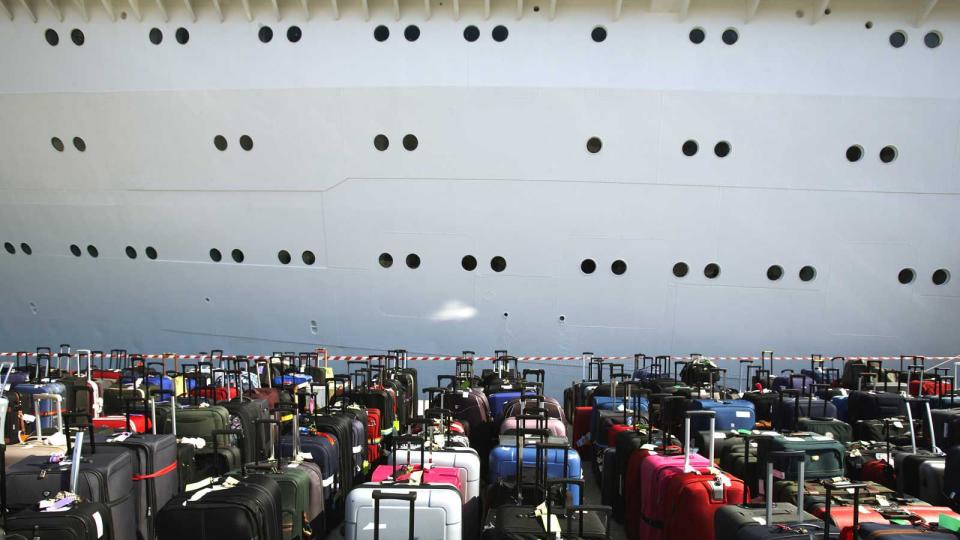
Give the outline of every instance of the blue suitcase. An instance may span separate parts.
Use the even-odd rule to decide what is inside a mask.
[[[830,399],[832,403],[836,409],[836,418],[845,422],[848,422],[848,396],[835,396]]]
[[[56,394],[64,397],[65,402],[65,387],[62,383],[50,382],[52,383],[39,384],[21,383],[12,387],[12,391],[20,394],[22,402],[28,410],[24,412],[40,417],[41,427],[46,429],[55,427],[57,413],[54,409],[55,403],[53,400],[45,400],[41,401],[39,411],[33,411],[34,404],[33,395],[38,394]],[[69,411],[61,411],[65,413]]]
[[[715,412],[715,420],[716,430],[752,430],[756,422],[755,406],[752,402],[745,400],[717,401],[716,400],[701,399],[692,401],[689,407],[690,410],[711,410]],[[709,419],[701,416],[694,416],[691,420],[691,429],[695,431],[704,431],[709,429]]]
[[[567,470],[563,471],[564,456],[561,449],[548,449],[547,454],[547,473],[548,479],[554,479],[569,478],[578,479],[582,477],[580,454],[572,449],[567,449]],[[517,446],[497,446],[489,453],[489,480],[491,484],[496,483],[499,479],[516,475]],[[537,449],[533,446],[527,446],[523,448],[522,465],[524,469],[534,469],[536,464],[536,457]],[[579,500],[579,486],[571,486],[572,500]]]
[[[324,498],[328,509],[335,507],[334,498],[343,479],[337,478],[340,470],[340,449],[336,446],[339,442],[332,435],[325,433],[316,433],[311,435],[308,428],[300,428],[300,453],[311,455],[311,460],[320,467],[323,477],[322,481]],[[288,434],[280,437],[280,456],[291,456],[293,452],[293,436]]]
[[[783,402],[779,402],[776,408],[774,422],[774,429],[779,430],[793,430],[797,428],[796,420],[801,417],[830,419],[837,418],[837,407],[830,401],[825,402],[819,398],[810,400],[801,398],[799,401],[789,398],[784,398]]]
[[[290,373],[280,376],[275,376],[273,379],[273,386],[279,386],[292,385],[294,386],[306,383],[312,382],[313,380],[312,376],[301,373]]]
[[[519,399],[522,394],[518,391],[516,392],[500,392],[488,395],[488,399],[492,416],[499,419],[503,413],[506,404],[515,399]],[[528,392],[528,396],[534,396],[535,392]]]

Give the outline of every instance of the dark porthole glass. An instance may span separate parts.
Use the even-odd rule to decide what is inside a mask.
[[[132,259],[136,259],[137,257],[137,253],[136,249],[132,246],[126,246],[125,251],[126,254],[128,258]]]
[[[689,270],[687,263],[683,262],[677,262],[673,267],[672,271],[674,276],[680,278],[684,277],[688,274]]]
[[[374,30],[374,37],[376,41],[380,42],[384,42],[389,38],[390,32],[388,28],[383,25],[378,25]]]
[[[26,255],[32,255],[32,248],[29,244],[25,243],[21,243],[20,246],[22,252]]]
[[[153,247],[152,246],[148,246],[145,250],[146,255],[149,259],[154,260],[156,260],[158,256],[157,250]]]
[[[220,135],[216,135],[214,138],[214,142],[215,148],[221,151],[225,151],[228,146],[228,141],[224,136]]]
[[[948,270],[942,268],[936,270],[932,275],[932,282],[938,286],[946,284],[950,279],[950,274]]]
[[[273,31],[271,27],[267,26],[262,26],[258,32],[258,36],[259,40],[263,43],[269,43],[273,38]]]
[[[692,157],[697,153],[698,149],[698,145],[696,141],[692,140],[688,140],[683,143],[682,147],[682,151],[685,156]]]
[[[804,282],[808,282],[813,280],[816,276],[816,269],[812,266],[807,265],[801,268],[799,275],[800,280]]]
[[[731,146],[729,142],[725,141],[720,141],[715,145],[714,150],[716,157],[723,158],[729,155],[731,151]]]
[[[863,153],[863,148],[858,145],[851,145],[846,151],[846,157],[849,162],[855,162],[859,161],[862,157]]]
[[[879,156],[880,160],[884,163],[890,163],[894,161],[897,157],[898,153],[895,147],[891,146],[886,146],[881,149]]]
[[[386,268],[390,268],[393,263],[393,258],[391,254],[385,252],[380,254],[378,261],[381,267]]]
[[[480,36],[479,28],[473,25],[468,25],[464,30],[463,35],[465,40],[469,42],[474,42],[478,40]]]
[[[471,255],[467,255],[462,258],[461,263],[462,268],[467,271],[472,271],[476,269],[477,265],[477,261],[475,257]]]
[[[389,145],[389,141],[388,137],[382,134],[377,134],[374,139],[374,145],[377,150],[382,152],[388,149]]]
[[[286,265],[290,264],[292,259],[290,253],[286,250],[280,250],[278,253],[278,259],[281,264]]]
[[[239,143],[241,147],[244,151],[248,151],[252,150],[253,146],[253,142],[252,138],[248,135],[242,135],[239,139]]]
[[[607,30],[601,26],[597,26],[592,30],[591,35],[591,39],[595,42],[599,43],[604,41],[607,37]]]
[[[215,248],[214,248],[209,251],[209,253],[210,259],[214,262],[221,262],[222,258],[222,254],[219,249]]]
[[[175,31],[175,39],[179,44],[184,45],[189,41],[190,37],[189,31],[185,28],[181,27]]]
[[[418,138],[412,134],[407,134],[402,138],[402,143],[405,149],[409,151],[413,151],[417,149],[419,144]]]
[[[302,253],[302,260],[304,264],[309,266],[313,265],[316,261],[315,254],[311,251],[307,250]]]
[[[924,40],[925,45],[929,48],[933,49],[939,47],[942,43],[943,38],[939,32],[935,31],[931,31],[925,35]]]
[[[705,266],[704,271],[704,275],[709,279],[713,279],[717,278],[720,274],[720,268],[718,264],[714,263],[710,263]]]
[[[233,249],[231,253],[232,259],[237,263],[241,263],[244,261],[245,257],[243,252],[239,249]]]
[[[5,250],[10,254],[15,254],[16,252],[15,246],[11,243],[9,242],[5,242],[4,245]]]
[[[162,31],[158,28],[152,28],[149,32],[148,36],[151,43],[155,45],[159,45],[163,39],[163,35]]]
[[[912,283],[915,278],[915,271],[910,268],[903,268],[898,274],[898,279],[899,283],[906,285]]]
[[[51,29],[47,29],[45,32],[45,38],[50,46],[57,46],[59,43],[59,35],[55,30]]]
[[[497,42],[501,42],[505,41],[508,37],[509,33],[508,28],[502,25],[498,25],[492,29],[492,35],[493,39]]]
[[[55,150],[59,152],[63,152],[64,150],[64,144],[60,138],[56,137],[52,137],[51,140],[51,144]]]
[[[592,274],[596,269],[596,262],[591,259],[584,259],[581,263],[580,267],[582,272],[585,274]]]
[[[768,268],[766,273],[768,280],[773,281],[777,281],[781,279],[783,275],[783,268],[778,265],[773,265]]]
[[[501,256],[496,256],[491,259],[490,265],[491,269],[495,272],[503,272],[506,267],[506,260]]]
[[[421,261],[420,257],[416,254],[408,254],[406,258],[406,265],[411,269],[416,269],[420,267]]]
[[[900,48],[905,45],[907,40],[907,36],[905,32],[899,30],[894,32],[890,34],[889,41],[890,45],[896,48]]]
[[[81,46],[85,43],[85,38],[84,34],[81,30],[77,29],[73,29],[71,32],[71,39],[75,45]]]
[[[627,268],[627,264],[622,260],[615,260],[611,265],[611,272],[616,275],[622,275],[626,272]]]
[[[302,37],[302,29],[298,26],[295,25],[288,28],[287,33],[287,38],[291,43],[295,43],[299,42]]]
[[[87,248],[87,252],[89,256],[93,258],[97,258],[99,255],[98,249],[94,246],[92,245],[88,245]]]
[[[692,43],[697,44],[701,44],[705,39],[705,31],[698,27],[699,28],[694,28],[690,31],[689,35],[689,39]]]
[[[413,42],[418,40],[420,36],[420,30],[418,26],[414,25],[408,25],[404,30],[404,36],[407,41]]]
[[[738,30],[731,28],[727,28],[722,34],[722,40],[725,44],[729,45],[733,45],[738,41],[739,37]]]
[[[72,244],[69,249],[72,254],[76,257],[80,257],[82,253],[81,249],[78,245],[74,244]]]
[[[602,148],[602,140],[598,137],[592,137],[587,140],[586,147],[588,152],[594,154],[599,152]]]
[[[78,137],[74,137],[72,142],[76,150],[80,152],[84,152],[86,150],[87,146],[85,142],[82,138]]]

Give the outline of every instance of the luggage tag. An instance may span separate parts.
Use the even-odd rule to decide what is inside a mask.
[[[121,432],[115,436],[107,439],[108,443],[120,442],[124,441],[132,435],[130,432]]]
[[[555,538],[559,539],[561,534],[561,526],[558,517],[554,514],[547,512],[546,502],[543,502],[535,508],[535,515],[539,520],[545,531],[547,530],[554,531],[556,535]],[[548,516],[549,518],[549,528],[548,525]]]
[[[64,492],[58,493],[59,498],[43,500],[39,502],[39,510],[45,512],[55,512],[68,510],[73,503],[78,501],[78,496]]]
[[[36,416],[27,413],[23,413],[22,416],[24,422],[28,423],[32,423],[36,421]]]

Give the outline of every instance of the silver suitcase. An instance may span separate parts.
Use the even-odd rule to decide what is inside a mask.
[[[366,483],[354,488],[347,496],[344,535],[344,540],[373,540],[375,529],[379,540],[411,540],[415,539],[448,540],[462,540],[462,504],[460,492],[453,485],[394,485],[375,483]]]

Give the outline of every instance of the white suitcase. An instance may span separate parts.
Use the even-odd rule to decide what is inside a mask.
[[[437,466],[459,468],[462,472],[461,476],[463,491],[463,520],[465,531],[463,535],[465,540],[471,540],[479,538],[482,509],[480,496],[481,488],[480,468],[481,464],[477,451],[471,448],[453,448],[445,450],[425,451],[424,462]],[[419,450],[399,449],[395,451],[397,465],[414,464],[420,464]]]
[[[356,487],[347,495],[344,534],[344,540],[373,540],[376,527],[378,540],[410,540],[419,539],[442,540],[462,540],[462,497],[453,485],[409,485],[395,486],[377,483],[367,483]]]

